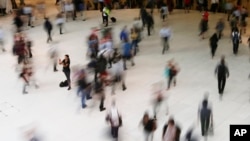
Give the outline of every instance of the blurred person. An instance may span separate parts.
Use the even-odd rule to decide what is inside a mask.
[[[219,20],[216,25],[216,29],[215,27],[217,33],[218,33],[219,36],[218,37],[219,40],[223,35],[223,31],[225,27],[225,23],[223,18],[222,18],[220,19]]]
[[[57,4],[62,0],[56,0],[56,1],[55,5],[59,5]]]
[[[16,32],[21,32],[22,30],[23,24],[24,24],[20,14],[18,11],[15,11],[14,16],[14,24],[16,27]]]
[[[170,60],[168,63],[168,64],[165,69],[165,73],[168,78],[168,85],[166,90],[169,90],[171,86],[172,80],[174,84],[175,87],[176,85],[176,77],[180,70],[181,69],[177,68],[177,64],[173,61],[175,60]]]
[[[142,120],[141,120],[140,124],[142,124],[144,128],[144,131],[145,141],[153,141],[153,136],[154,132],[157,128],[156,119],[154,118],[150,118],[148,113],[146,112],[143,116]]]
[[[56,22],[56,23],[59,28],[60,35],[61,34],[63,34],[63,32],[62,32],[65,21],[64,16],[63,18],[63,13],[59,13],[58,15],[57,13],[56,19],[57,17]]]
[[[229,76],[229,70],[225,61],[225,56],[222,56],[219,64],[216,66],[215,71],[215,75],[217,75],[218,85],[218,89],[220,96],[221,99],[224,91],[224,89],[226,82],[226,78],[230,77]]]
[[[246,32],[247,23],[246,19],[248,16],[247,9],[244,7],[242,7],[241,11],[240,26],[241,27],[240,32],[241,34],[245,34]]]
[[[125,40],[129,40],[129,33],[127,27],[128,26],[124,26],[121,32],[120,33],[120,38],[121,42],[124,42]]]
[[[120,112],[119,112],[115,101],[112,101],[112,104],[110,109],[106,117],[106,120],[109,124],[110,122],[111,130],[111,134],[113,138],[117,141],[118,141],[118,133],[119,129],[122,125],[122,118]]]
[[[200,32],[199,36],[202,36],[202,39],[205,39],[204,34],[207,32],[208,28],[209,13],[208,12],[206,8],[205,11],[202,15],[202,19],[200,24],[200,28],[201,32]]]
[[[184,7],[185,13],[189,13],[189,11],[191,8],[191,0],[184,0],[184,4],[185,8]]]
[[[32,82],[36,89],[37,88],[39,87],[34,77],[34,70],[32,65],[34,65],[31,62],[31,60],[27,61],[26,61],[23,66],[22,71],[20,75],[20,76],[24,81],[23,92],[21,93],[26,94],[28,93],[26,89],[28,85],[29,87],[31,84]]]
[[[97,34],[94,32],[90,34],[88,38],[88,49],[87,53],[88,57],[93,58],[91,57],[97,58],[98,53],[99,49],[98,47],[99,45],[99,40]]]
[[[167,17],[168,12],[168,8],[166,4],[164,2],[161,6],[160,12],[161,14],[162,21],[164,22],[166,17]]]
[[[78,85],[77,95],[80,95],[81,96],[82,108],[86,108],[87,106],[85,100],[86,102],[86,98],[88,100],[92,98],[90,95],[91,93],[91,84],[87,82],[87,76],[86,71],[82,69],[82,71],[81,69],[78,75],[77,81]]]
[[[217,11],[219,5],[218,2],[220,0],[211,0],[211,11],[215,14]]]
[[[86,5],[84,0],[73,0],[74,6],[75,7],[74,10],[74,14],[73,15],[75,20],[77,16],[78,11],[79,13],[80,11],[81,16],[84,16],[83,21],[85,21],[86,20],[84,14],[85,7]]]
[[[66,77],[68,84],[68,90],[72,89],[71,88],[71,84],[70,73],[70,59],[68,54],[66,54],[64,59],[63,60],[59,59],[59,64],[62,65],[63,65],[63,71]]]
[[[75,19],[75,17],[74,12],[76,7],[74,7],[74,3],[73,5],[72,1],[66,1],[64,2],[63,3],[64,8],[65,12],[64,10],[66,16],[66,20],[67,22],[69,17],[71,17],[74,21]]]
[[[232,30],[238,29],[238,22],[235,16],[233,14],[230,20],[231,33],[232,32],[234,31]]]
[[[58,71],[57,67],[57,63],[59,55],[58,50],[58,42],[52,42],[52,43],[49,50],[49,54],[50,60],[53,64],[53,71],[56,72]]]
[[[49,21],[49,18],[45,18],[44,27],[44,28],[48,35],[47,42],[47,43],[52,42],[52,36],[51,38],[52,35],[51,34],[53,27],[52,23]]]
[[[191,127],[191,128],[187,130],[186,135],[185,133],[184,141],[199,141],[197,137],[194,136],[194,129],[195,131],[194,127]]]
[[[106,85],[105,82],[106,76],[104,75],[100,75],[94,83],[94,91],[96,95],[100,98],[100,103],[99,108],[101,112],[107,109],[104,107],[105,93],[105,89]]]
[[[154,20],[152,16],[153,15],[147,14],[146,18],[146,22],[147,26],[148,36],[152,35],[151,34],[151,30],[155,29],[154,28]]]
[[[166,24],[165,23],[160,31],[160,37],[162,38],[163,46],[162,54],[166,53],[165,52],[166,49],[168,52],[169,48],[169,41],[172,35],[172,32],[170,27]]]
[[[169,12],[170,15],[173,11],[174,7],[174,1],[172,0],[167,0],[167,4]]]
[[[126,73],[125,72],[122,58],[121,54],[116,54],[118,55],[114,57],[113,60],[113,66],[111,70],[112,87],[112,94],[115,94],[115,90],[117,83],[121,82],[123,92],[124,91],[127,89],[125,82]],[[115,54],[117,50],[118,49],[116,49]]]
[[[215,54],[218,44],[219,38],[218,33],[215,33],[210,37],[209,42],[210,40],[210,45],[212,58],[214,58]]]
[[[37,2],[37,6],[35,7],[37,7],[37,11],[44,16],[45,19],[46,15],[46,7],[45,0],[40,0]]]
[[[124,69],[127,70],[127,68],[126,61],[129,60],[131,61],[131,65],[133,66],[135,65],[134,61],[133,50],[131,43],[130,44],[128,40],[124,40],[126,41],[122,44],[122,53],[123,61]]]
[[[17,39],[16,39],[14,43],[13,50],[14,55],[15,55],[19,56],[17,57],[17,61],[18,65],[20,65],[26,61],[28,53],[28,50],[25,44],[25,41],[21,34],[17,34],[15,35]]]
[[[99,0],[100,11],[101,13],[104,7],[104,0]]]
[[[225,4],[225,8],[227,15],[227,20],[228,22],[232,13],[233,6],[232,2],[228,1],[227,0]]]
[[[4,42],[5,38],[5,34],[3,29],[0,25],[0,48],[4,53],[6,51],[5,46],[5,40]]]
[[[201,130],[202,136],[207,136],[208,131],[209,127],[213,125],[213,117],[212,108],[211,110],[208,106],[208,100],[206,98],[202,101],[202,105],[200,109],[199,107],[198,114],[198,119],[200,120],[201,126]]]
[[[137,55],[138,47],[138,36],[139,38],[137,31],[133,28],[131,28],[130,35],[131,41],[131,45],[134,50],[133,52],[135,57],[136,53]]]
[[[22,9],[23,14],[27,16],[28,18],[28,26],[33,27],[34,27],[33,24],[33,16],[34,10],[32,5],[25,5]]]
[[[163,129],[162,140],[163,141],[176,141],[176,136],[177,130],[174,119],[172,118],[171,117],[168,121],[168,123],[164,125]]]
[[[145,8],[145,7],[142,6],[140,9],[139,19],[140,18],[142,20],[143,28],[145,27],[147,19],[147,14],[148,14]]]
[[[237,30],[239,29],[234,29],[232,33],[232,37],[231,35],[233,46],[233,52],[236,56],[237,55],[239,46],[239,43],[241,43],[241,35],[239,31]]]

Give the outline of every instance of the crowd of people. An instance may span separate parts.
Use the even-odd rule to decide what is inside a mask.
[[[139,55],[140,51],[139,44],[143,39],[143,31],[146,26],[147,30],[147,35],[151,36],[154,29],[154,24],[153,9],[149,10],[144,7],[140,8],[139,17],[134,19],[133,27],[124,26],[119,35],[120,41],[119,46],[114,43],[113,27],[109,25],[109,15],[111,6],[107,3],[100,1],[101,5],[100,11],[103,23],[102,26],[93,28],[91,33],[87,38],[87,43],[88,47],[87,56],[89,63],[82,67],[76,69],[72,71],[70,58],[69,54],[65,54],[63,60],[59,59],[58,50],[54,45],[56,44],[52,39],[52,35],[53,25],[48,16],[44,15],[44,28],[48,35],[47,42],[51,44],[50,55],[51,62],[53,62],[53,71],[58,72],[57,64],[62,65],[63,70],[66,80],[60,83],[60,87],[68,87],[67,91],[73,88],[72,82],[76,82],[77,86],[77,95],[80,99],[82,109],[88,108],[86,100],[100,100],[99,109],[101,112],[106,110],[105,105],[106,92],[105,89],[111,87],[111,95],[116,94],[116,86],[119,85],[124,92],[127,88],[126,81],[126,72],[131,68],[127,65],[127,61],[131,62],[131,67],[135,67],[135,57]],[[34,85],[36,89],[39,87],[34,76],[32,48],[33,43],[23,31],[25,22],[21,16],[23,15],[28,17],[28,26],[34,27],[32,18],[34,14],[32,6],[26,5],[14,13],[14,23],[16,27],[16,32],[14,35],[13,55],[17,56],[17,65],[16,70],[20,77],[24,83],[22,93],[27,94],[27,86]],[[246,8],[237,6],[230,14],[229,21],[231,29],[231,36],[233,47],[233,52],[236,56],[238,49],[242,34],[246,33],[246,28],[247,24],[246,19],[247,15]],[[153,118],[147,111],[143,116],[140,124],[143,128],[146,141],[153,140],[153,134],[158,127],[157,123],[159,108],[164,98],[165,89],[161,86],[153,93],[156,95]],[[59,28],[60,34],[63,34],[63,26],[70,14],[75,21],[77,15],[77,11],[81,13],[84,9],[84,5],[83,1],[74,1],[71,3],[67,2],[62,4],[61,10],[56,17],[56,23]],[[198,110],[198,116],[201,123],[201,132],[202,136],[207,136],[209,131],[213,130],[213,114],[211,105],[209,105],[208,94],[206,94]],[[163,22],[163,26],[159,32],[163,47],[162,54],[165,54],[170,48],[169,42],[172,37],[172,32],[167,21],[165,24],[165,19],[170,15],[173,9],[163,2],[159,7],[159,11]],[[111,127],[111,134],[114,139],[118,140],[118,133],[119,129],[123,124],[121,114],[116,105],[116,101],[112,101],[112,105],[105,118]],[[172,116],[163,127],[162,138],[163,141],[180,141],[181,129]],[[224,56],[222,56],[220,61],[215,70],[218,80],[218,89],[221,100],[226,82],[226,78],[229,77],[229,70]],[[172,82],[176,86],[176,78],[181,69],[173,59],[168,61],[164,70],[165,77],[168,78],[166,91],[170,90]],[[216,25],[216,32],[209,38],[212,58],[214,57],[218,45],[218,41],[222,39],[225,26],[225,19],[220,19]],[[203,14],[202,15],[200,25],[200,37],[205,40],[205,34],[208,29],[209,15],[208,9],[203,4],[199,3],[199,7]],[[0,26],[0,46],[3,52],[5,52],[4,38],[4,34]],[[192,136],[193,129],[190,129],[185,136],[186,141],[199,141]],[[185,0],[186,13],[189,13],[189,6],[191,1]],[[212,4],[212,12],[215,12],[216,7],[216,3]],[[60,2],[56,0],[56,5]],[[250,42],[250,37],[247,41]],[[94,79],[89,80],[90,77]]]

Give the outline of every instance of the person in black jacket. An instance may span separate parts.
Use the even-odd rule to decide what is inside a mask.
[[[21,19],[19,11],[17,11],[15,12],[14,23],[15,24],[17,31],[15,32],[19,32],[18,33],[22,31],[23,23],[22,19]]]
[[[152,35],[151,34],[151,29],[155,28],[154,27],[154,20],[151,14],[148,13],[146,17],[146,22],[147,26],[148,36]]]
[[[237,28],[235,28],[234,30],[233,28],[232,37],[233,48],[233,52],[236,56],[237,55],[239,46],[239,44],[241,41],[241,35]]]
[[[52,24],[49,20],[48,18],[45,18],[44,28],[46,31],[48,35],[47,43],[49,43],[49,41],[52,41],[51,32],[53,28]]]
[[[146,7],[141,7],[139,16],[142,21],[143,27],[144,28],[146,24],[147,14],[148,14],[145,8]]]
[[[212,59],[214,56],[217,48],[217,44],[219,39],[217,33],[214,33],[210,38],[210,44]]]
[[[215,70],[215,76],[217,73],[218,84],[218,88],[220,96],[221,99],[222,97],[222,96],[224,89],[226,81],[226,78],[230,77],[229,76],[229,71],[227,65],[225,63],[225,57],[223,56],[222,55],[220,63],[218,64]]]
[[[201,128],[202,136],[207,136],[208,130],[211,125],[212,127],[213,122],[213,118],[212,109],[208,107],[208,100],[206,99],[204,99],[202,103],[202,107],[200,109],[199,107],[198,114],[201,124]]]

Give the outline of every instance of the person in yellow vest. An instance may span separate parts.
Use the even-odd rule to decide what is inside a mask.
[[[103,23],[104,24],[106,24],[105,27],[109,26],[108,25],[108,20],[110,12],[110,10],[105,6],[103,9],[102,13]]]

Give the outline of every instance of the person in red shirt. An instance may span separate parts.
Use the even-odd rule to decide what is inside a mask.
[[[207,10],[204,10],[206,11],[202,14],[203,20],[208,21],[209,17],[209,14]]]
[[[191,1],[189,0],[184,0],[185,8],[185,13],[189,13],[189,12],[191,5]]]

